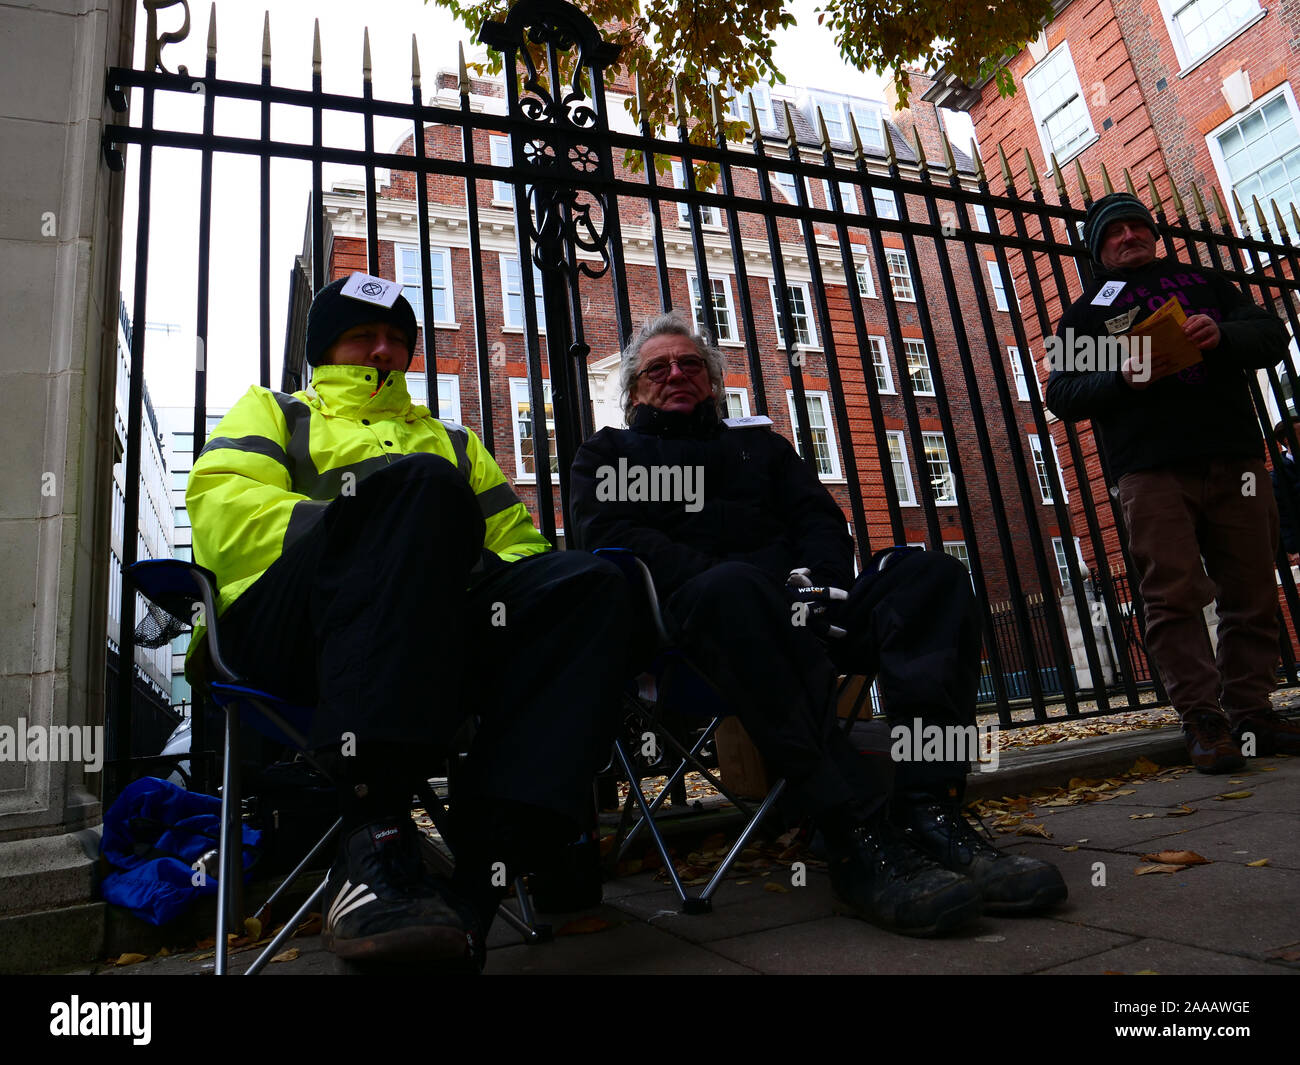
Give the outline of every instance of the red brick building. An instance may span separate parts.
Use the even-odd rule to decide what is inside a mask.
[[[954,464],[959,462],[991,600],[1007,598],[1007,560],[1001,551],[992,516],[995,499],[1008,510],[1016,565],[1027,591],[1039,591],[1028,545],[1031,521],[1042,531],[1050,565],[1062,558],[1058,526],[1044,491],[1051,446],[1035,453],[1028,387],[1016,358],[1005,289],[987,244],[980,246],[982,277],[998,346],[991,352],[973,312],[979,300],[962,251],[951,251],[954,291],[949,303],[937,259],[945,242],[917,238],[918,277],[909,269],[902,235],[853,225],[849,231],[854,276],[847,276],[833,225],[814,224],[815,246],[825,285],[829,320],[817,313],[812,266],[800,222],[782,217],[777,224],[821,477],[849,515],[844,428],[834,419],[826,360],[829,329],[842,375],[852,445],[872,549],[894,542],[886,507],[884,476],[894,477],[907,540],[971,559],[960,517]],[[463,178],[435,174],[427,180],[434,308],[421,307],[415,176],[396,169],[379,180],[377,216],[380,273],[406,284],[423,326],[413,370],[422,371],[432,324],[438,414],[482,431],[467,203]],[[721,350],[727,358],[728,405],[732,414],[758,413],[745,342],[751,329],[760,355],[769,414],[778,430],[794,440],[790,373],[778,322],[771,248],[762,215],[741,213],[738,220],[750,315],[748,322],[725,213],[701,207],[701,230]],[[527,392],[523,306],[512,186],[486,179],[476,182],[495,457],[531,509],[536,507],[530,402]],[[885,175],[887,162],[880,117],[886,113],[893,150],[906,177],[919,173],[910,133],[917,130],[933,168],[943,166],[935,108],[889,114],[886,103],[812,91],[782,90],[804,159],[821,162],[814,107],[820,106],[842,167],[853,169],[850,124],[857,126],[871,173]],[[623,424],[616,383],[619,341],[610,283],[583,281],[583,323],[595,424]],[[661,296],[649,200],[622,197],[620,211],[628,297],[634,323],[661,312]],[[364,186],[339,183],[325,194],[328,281],[367,266]],[[701,318],[702,308],[687,208],[665,202],[661,214],[670,303]],[[999,485],[992,490],[981,467],[972,406],[953,323],[969,312],[970,366],[990,429]],[[775,92],[756,93],[760,124],[774,142],[767,155],[786,158],[785,110]],[[426,131],[425,152],[432,157],[462,159],[461,128],[435,125]],[[498,83],[474,80],[470,100],[473,110],[504,114],[503,91]],[[475,159],[509,165],[507,138],[477,131]],[[1015,434],[1024,453],[1031,494],[1027,508],[1020,505],[1009,437]],[[1000,360],[1015,414],[1009,432],[993,388],[992,359]],[[751,147],[737,144],[736,194],[758,196],[757,173],[742,165]],[[901,376],[905,371],[913,387],[923,454],[908,431]],[[927,488],[934,493],[942,543],[930,543],[921,499]],[[860,351],[847,285],[858,288],[870,351]],[[430,103],[453,108],[461,103],[454,79],[444,74]],[[863,357],[879,388],[883,425],[871,419]],[[796,200],[793,177],[774,175],[772,197],[777,203]],[[898,219],[892,191],[877,189],[873,199],[879,218]],[[863,214],[862,187],[839,185],[846,213]],[[806,185],[811,207],[828,208],[829,185],[814,177]],[[947,386],[954,433],[945,435],[937,404],[940,380]],[[894,343],[883,295],[887,284],[894,295],[900,345]],[[914,222],[928,219],[924,199],[910,195],[906,209]],[[961,180],[970,187],[974,163],[958,149],[955,154]],[[885,433],[892,469],[883,476],[876,433]],[[625,132],[633,132],[619,100],[611,96],[610,110]],[[934,351],[924,341],[921,314],[927,306],[932,317]],[[645,178],[616,161],[617,178],[644,184]],[[679,161],[657,180],[682,183]],[[881,277],[874,242],[879,239],[888,276]],[[413,155],[410,137],[392,151]],[[946,170],[935,171],[935,184],[947,184]]]
[[[1258,236],[1251,196],[1262,201],[1274,239],[1278,239],[1269,200],[1275,200],[1290,229],[1292,205],[1300,207],[1300,108],[1296,103],[1300,76],[1300,3],[1248,0],[1064,0],[1035,42],[1008,62],[1017,90],[1011,98],[1000,97],[991,79],[969,87],[941,69],[921,98],[930,104],[970,111],[984,158],[992,159],[1000,148],[1009,162],[1015,187],[1022,195],[1029,186],[1027,150],[1050,202],[1058,202],[1052,180],[1052,157],[1060,165],[1071,205],[1084,206],[1076,165],[1082,168],[1093,199],[1103,194],[1102,167],[1120,189],[1127,169],[1144,201],[1149,198],[1148,174],[1172,218],[1175,187],[1195,225],[1194,186],[1212,209],[1211,187],[1217,187],[1231,212],[1233,191],[1247,208],[1247,226],[1232,218],[1234,232]],[[1091,431],[1083,430],[1080,439],[1109,557],[1118,559],[1115,534]],[[1077,490],[1078,472],[1069,460],[1063,428],[1052,430],[1063,459],[1076,531],[1084,528]],[[1057,322],[1063,310],[1044,255],[1035,264],[1044,285],[1051,322]],[[1041,332],[1034,314],[1025,314],[1025,326],[1041,379],[1046,380]],[[1017,253],[1010,259],[1016,289],[1029,309],[1026,260]],[[1066,269],[1070,300],[1082,290],[1077,273]],[[1095,553],[1085,537],[1083,553],[1091,564]]]

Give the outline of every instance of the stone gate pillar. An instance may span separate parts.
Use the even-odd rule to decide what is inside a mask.
[[[0,33],[5,57],[0,69],[0,351],[0,418],[5,446],[0,468],[0,972],[50,967],[94,957],[102,944],[103,906],[91,903],[101,778],[76,757],[66,729],[103,726],[112,466],[115,460],[113,421],[123,178],[105,167],[100,148],[102,125],[111,119],[103,94],[106,69],[131,64],[134,0],[25,0],[0,6]],[[35,745],[36,726],[61,742]]]

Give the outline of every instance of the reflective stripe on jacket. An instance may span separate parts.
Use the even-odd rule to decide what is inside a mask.
[[[317,366],[308,389],[287,395],[254,385],[219,423],[201,452],[189,477],[185,501],[192,521],[194,561],[216,573],[221,613],[319,519],[330,500],[350,492],[368,475],[407,454],[430,452],[455,464],[475,491],[486,525],[485,546],[508,562],[552,549],[534,526],[527,510],[476,435],[465,427],[433,418],[427,407],[412,404],[403,372],[390,373],[381,388],[373,366]]]

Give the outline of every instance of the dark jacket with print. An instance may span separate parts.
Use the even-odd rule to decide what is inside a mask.
[[[1138,324],[1172,296],[1179,300],[1187,317],[1205,313],[1219,324],[1222,339],[1216,348],[1203,352],[1204,360],[1138,391],[1126,385],[1119,371],[1052,370],[1045,393],[1046,406],[1067,422],[1091,418],[1112,483],[1127,473],[1200,459],[1263,457],[1262,438],[1247,383],[1246,371],[1276,364],[1286,355],[1287,330],[1277,318],[1248,300],[1233,284],[1213,270],[1159,259],[1137,270],[1099,271],[1096,280],[1063,316],[1056,332],[1064,351],[1071,350],[1071,336],[1107,337],[1107,322],[1139,305]],[[1093,306],[1092,301],[1108,280],[1124,281],[1124,288],[1109,306]]]
[[[736,428],[719,423],[712,399],[686,414],[666,412],[643,405],[636,407],[631,429],[602,428],[578,450],[572,471],[571,487],[578,545],[586,550],[615,546],[632,550],[650,567],[660,596],[666,598],[686,581],[723,561],[745,561],[758,567],[782,584],[793,567],[809,566],[816,581],[847,589],[853,581],[852,544],[843,512],[784,436],[762,427]],[[703,473],[701,509],[688,513],[684,501],[636,501],[609,499],[600,485],[616,472],[620,457],[630,466],[700,467]]]

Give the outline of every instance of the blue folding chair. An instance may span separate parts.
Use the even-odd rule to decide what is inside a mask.
[[[685,650],[677,646],[667,632],[650,569],[633,552],[624,549],[604,548],[593,552],[618,567],[637,593],[652,620],[656,639],[655,656],[648,669],[631,682],[624,701],[635,723],[655,734],[657,757],[641,765],[623,735],[614,742],[614,757],[630,784],[613,861],[622,860],[642,830],[648,831],[685,913],[706,913],[712,909],[712,898],[732,866],[783,794],[787,781],[779,778],[756,807],[729,790],[702,757],[722,720],[732,714],[724,696],[691,663]],[[745,816],[745,823],[737,839],[698,896],[690,896],[680,878],[655,815],[669,795],[680,788],[688,771],[698,772]],[[653,800],[646,795],[642,780],[648,776],[667,776],[667,781]],[[677,736],[673,718],[685,723],[689,738]],[[640,813],[630,829],[623,833],[634,808]]]
[[[227,937],[241,909],[242,881],[238,865],[239,849],[227,843],[240,837],[241,807],[239,749],[241,728],[245,723],[274,742],[291,747],[336,787],[332,775],[312,758],[307,739],[314,708],[291,703],[270,692],[247,685],[221,656],[215,576],[203,566],[177,559],[140,560],[127,571],[128,578],[148,601],[148,610],[135,632],[138,645],[158,647],[201,622],[206,628],[197,680],[225,715],[215,967],[216,975],[228,974]],[[549,940],[550,928],[536,922],[522,876],[515,881],[519,916],[503,904],[498,914],[530,943]],[[323,896],[327,882],[324,878],[246,971],[247,976],[260,972]],[[259,916],[267,914],[274,902],[316,861],[341,830],[342,818],[336,821],[259,909]],[[418,796],[442,837],[446,811],[441,798],[426,780]],[[453,867],[448,857],[431,844],[424,853],[440,875],[450,876]]]

